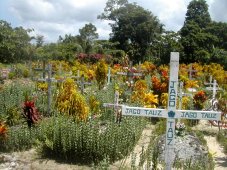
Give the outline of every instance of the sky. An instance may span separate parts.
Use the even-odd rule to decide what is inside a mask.
[[[38,35],[44,35],[44,43],[56,42],[60,34],[63,38],[65,34],[78,35],[79,33],[79,29],[83,28],[86,24],[91,23],[96,26],[99,39],[108,39],[111,29],[107,21],[97,19],[97,16],[103,12],[106,5],[107,0],[0,0],[0,20],[6,21],[11,24],[12,27],[16,27],[21,26],[26,29],[30,28],[35,30],[31,33],[35,36]],[[191,0],[128,0],[130,3],[134,2],[145,9],[151,11],[153,15],[157,16],[161,23],[165,25],[165,29],[168,30],[178,31],[182,26],[184,22],[188,4],[189,4]],[[216,21],[227,22],[227,0],[207,0],[207,4],[209,5],[209,10],[212,20]]]

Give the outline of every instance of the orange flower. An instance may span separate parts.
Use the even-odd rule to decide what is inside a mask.
[[[7,129],[6,125],[5,125],[2,123],[0,123],[0,138],[2,136],[4,139],[6,137]]]

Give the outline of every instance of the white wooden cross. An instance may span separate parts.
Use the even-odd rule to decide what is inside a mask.
[[[117,90],[115,93],[114,100],[114,104],[110,103],[104,103],[103,106],[106,107],[113,107],[114,109],[114,110],[116,121],[114,122],[119,123],[120,123],[121,119],[121,114],[119,108],[123,106],[124,105],[119,104],[119,93]]]
[[[123,75],[128,77],[129,78],[128,82],[129,80],[130,88],[129,89],[131,93],[133,81],[132,77],[135,76],[142,76],[142,74],[140,73],[134,73],[130,70],[132,70],[132,63],[130,60],[129,68],[128,72],[117,72],[118,75]]]
[[[131,107],[123,105],[122,106],[122,115],[129,116],[139,116],[154,117],[158,117],[167,118],[166,131],[165,157],[166,169],[167,170],[171,170],[171,169],[174,159],[173,154],[174,156],[174,149],[175,127],[175,119],[194,119],[215,120],[221,120],[221,112],[210,111],[188,110],[176,110],[177,95],[178,81],[179,59],[179,53],[177,52],[171,52],[170,67],[170,78],[169,82],[168,103],[168,109],[142,108],[144,107]]]
[[[192,80],[192,73],[194,72],[198,72],[196,70],[192,69],[192,64],[190,64],[190,68],[187,70],[189,73],[189,79]]]
[[[219,88],[217,83],[215,79],[213,82],[214,83],[209,83],[209,85],[212,85],[209,87],[206,87],[207,90],[209,90],[213,91],[212,98],[213,99],[215,99],[217,91],[217,90],[221,90],[221,88]],[[212,88],[211,86],[212,86],[213,86]]]
[[[107,84],[108,86],[110,83],[111,71],[110,67],[108,67],[108,72],[107,77],[108,75]]]

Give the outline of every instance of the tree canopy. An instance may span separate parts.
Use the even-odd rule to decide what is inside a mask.
[[[118,48],[125,51],[129,55],[130,59],[137,62],[145,59],[146,52],[150,45],[154,42],[156,37],[162,33],[163,29],[163,25],[159,22],[158,18],[149,11],[134,3],[130,3],[126,0],[108,0],[105,7],[104,12],[98,18],[106,20],[110,20],[114,22],[110,24],[113,31],[112,32],[110,40],[114,42],[119,42]]]

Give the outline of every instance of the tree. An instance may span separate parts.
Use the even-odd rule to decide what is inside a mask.
[[[137,62],[145,59],[145,55],[148,48],[152,42],[154,42],[156,36],[163,31],[162,26],[156,16],[155,16],[149,11],[134,3],[130,3],[126,0],[108,0],[105,7],[104,11],[105,12],[98,16],[99,19],[109,20],[114,21],[110,25],[112,29],[111,40],[113,42],[119,42],[118,48],[127,52],[131,59]]]
[[[208,5],[207,5],[205,0],[192,0],[188,6],[185,21],[183,26],[180,31],[181,38],[181,42],[183,46],[184,50],[184,54],[182,58],[182,62],[188,63],[202,61],[209,62],[210,58],[210,53],[212,53],[213,47],[217,40],[217,37],[211,34],[207,29],[211,23],[211,19],[208,10]]]
[[[44,40],[44,36],[42,35],[37,35],[36,38],[36,47],[40,47],[43,46]]]
[[[0,21],[0,62],[6,63],[15,62],[28,59],[29,57],[27,52],[27,48],[30,44],[32,37],[30,37],[28,33],[32,31],[33,30],[29,29],[25,30],[24,28],[20,27],[12,28],[10,24],[8,22],[1,20]]]
[[[174,51],[178,51],[181,52],[182,50],[182,46],[180,42],[180,37],[179,33],[178,33],[171,31],[165,31],[162,35],[158,37],[156,41],[152,44],[151,51],[153,56],[156,56],[156,60],[152,61],[155,62],[158,64],[168,64],[169,62],[169,54]]]
[[[92,49],[92,46],[94,42],[94,40],[98,38],[98,33],[96,33],[97,29],[93,24],[89,23],[90,24],[85,24],[85,26],[83,28],[79,29],[80,36],[79,34],[78,38],[79,42],[82,47],[83,48],[85,53],[90,53]]]
[[[186,18],[185,19],[185,24],[187,24],[187,22],[193,21],[197,24],[198,24],[200,28],[206,28],[209,23],[211,22],[211,18],[209,13],[208,10],[208,6],[205,0],[192,0],[189,4],[187,8]]]
[[[207,31],[213,35],[217,37],[217,40],[214,45],[216,49],[217,48],[223,49],[227,51],[227,23],[219,22],[212,21],[214,22],[210,23],[208,27],[207,26]]]

